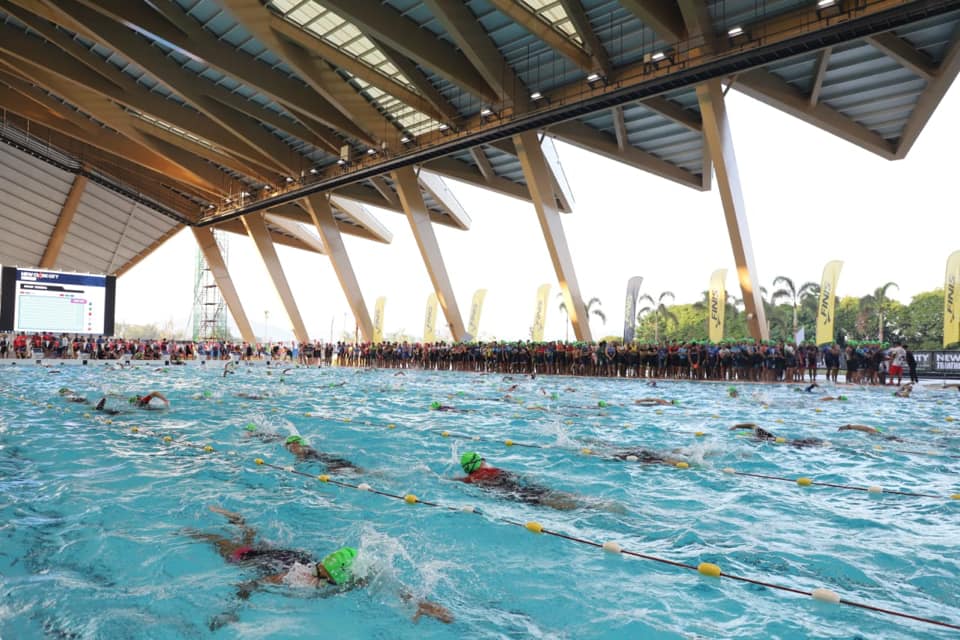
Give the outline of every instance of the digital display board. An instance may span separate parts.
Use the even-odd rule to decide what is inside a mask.
[[[0,321],[3,329],[29,333],[46,332],[76,334],[112,335],[114,327],[115,277],[95,274],[69,273],[46,270],[4,267],[2,282],[2,311]]]

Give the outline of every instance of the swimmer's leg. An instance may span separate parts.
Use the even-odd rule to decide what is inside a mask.
[[[225,516],[230,523],[240,527],[243,534],[242,542],[237,546],[244,546],[252,544],[256,534],[255,530],[245,524],[245,520],[240,514],[226,510],[216,505],[208,505],[209,511]]]
[[[238,542],[230,540],[218,534],[208,533],[192,530],[185,530],[185,533],[194,539],[212,543],[216,548],[219,555],[226,560],[230,560],[235,552],[239,549],[245,546],[249,546],[249,542]]]

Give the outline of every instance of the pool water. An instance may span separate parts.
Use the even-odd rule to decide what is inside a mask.
[[[690,566],[714,562],[727,574],[808,592],[823,587],[850,601],[955,625],[960,624],[960,499],[960,402],[958,394],[922,387],[909,399],[894,398],[889,389],[826,386],[818,396],[795,386],[737,385],[740,397],[730,398],[725,384],[661,382],[653,389],[640,380],[505,376],[446,372],[297,368],[283,373],[260,363],[223,378],[220,368],[160,367],[13,367],[0,368],[0,633],[6,638],[553,638],[956,638],[954,629],[723,577],[715,578],[656,560],[606,553],[595,546],[526,530],[531,520],[549,531]],[[306,551],[318,558],[345,544],[359,548],[356,571],[367,578],[367,586],[321,598],[314,589],[274,585],[239,600],[236,587],[253,576],[190,533],[207,532],[238,539],[239,529],[206,508],[212,503],[237,512],[272,546]],[[521,502],[450,479],[464,476],[457,460],[469,450],[538,484],[576,496],[579,507],[569,512]],[[333,475],[331,479],[444,505],[437,508],[317,480],[326,468],[315,462],[296,462],[281,444],[249,436],[248,424],[258,433],[301,434],[318,450],[352,460],[363,471]],[[744,437],[729,426],[750,421],[788,439],[816,437],[830,445],[802,448]],[[633,446],[687,461],[689,468],[611,459],[610,454]],[[455,616],[452,624],[412,619],[415,608],[401,593],[439,603]],[[171,399],[169,411],[129,409],[124,397],[156,389]],[[60,397],[61,386],[95,401],[105,394],[122,413],[110,417]],[[846,422],[879,426],[900,441],[835,429]],[[797,477],[862,489],[873,485],[922,497],[796,483]],[[647,407],[632,403],[643,396],[678,400],[676,405]],[[430,410],[432,401],[457,408],[457,412]],[[840,395],[848,401],[821,402],[823,395]]]

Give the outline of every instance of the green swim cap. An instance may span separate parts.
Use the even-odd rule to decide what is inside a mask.
[[[287,445],[293,444],[306,445],[306,441],[302,437],[298,435],[291,435],[286,438],[285,443]]]
[[[433,401],[430,406],[430,409],[434,410],[438,410],[441,406],[440,402],[436,401]]]
[[[357,549],[350,547],[343,547],[326,556],[321,563],[324,568],[328,573],[335,584],[340,585],[348,581],[351,576],[351,567],[357,554]]]
[[[607,403],[606,402],[601,400],[601,401],[598,402],[598,407],[603,408],[607,407]]]
[[[671,399],[671,404],[676,405],[678,405],[680,400],[674,399],[672,401]]]
[[[467,452],[462,455],[460,459],[460,463],[465,473],[469,474],[480,468],[483,462],[483,458],[476,452]]]
[[[135,404],[139,402],[140,398],[137,396],[133,396],[128,398],[128,403],[133,404]]]
[[[838,399],[842,401],[846,401],[848,399],[847,397],[843,395],[839,395],[838,398]]]
[[[255,424],[251,422],[246,424],[245,429],[248,431],[252,431],[250,432],[256,431],[257,428]]]

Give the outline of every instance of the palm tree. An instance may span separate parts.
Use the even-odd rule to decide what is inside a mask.
[[[672,292],[666,291],[659,294],[656,301],[648,294],[639,297],[637,302],[647,302],[650,304],[638,310],[637,319],[639,323],[644,316],[650,313],[654,313],[654,320],[655,342],[659,344],[659,320],[661,315],[675,323],[679,322],[675,315],[668,309],[664,303],[664,299],[668,297],[672,300],[676,298]]]
[[[591,313],[599,317],[605,325],[606,321],[606,314],[599,308],[602,304],[599,298],[594,297],[589,300],[585,306],[587,321],[589,324],[589,318]],[[561,291],[557,296],[561,301],[558,308],[564,313],[566,318],[569,320],[569,314]],[[566,325],[567,332],[565,341],[568,341],[569,335],[569,321]],[[597,308],[594,309],[594,304]]]
[[[562,291],[558,293],[556,297],[561,300],[559,306],[559,310],[564,313],[565,321],[565,342],[569,342],[569,314],[567,309]]]
[[[887,292],[890,287],[896,287],[899,291],[899,286],[894,282],[889,282],[876,289],[873,293],[862,298],[860,302],[861,308],[861,313],[865,316],[869,315],[873,310],[877,312],[879,323],[878,338],[882,344],[884,337],[884,302],[887,297]]]
[[[775,290],[770,298],[774,305],[780,300],[784,299],[792,306],[793,316],[793,336],[796,336],[798,328],[798,308],[802,299],[809,294],[815,289],[819,292],[819,285],[814,282],[807,282],[797,289],[790,278],[783,276],[778,276],[773,281],[774,286],[782,285],[781,288]]]

